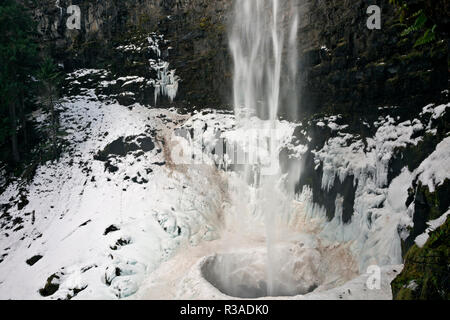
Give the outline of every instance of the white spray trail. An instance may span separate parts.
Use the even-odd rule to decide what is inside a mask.
[[[270,157],[270,162],[276,162],[276,170],[268,175],[261,174],[261,168],[254,165],[247,165],[243,171],[244,178],[248,179],[257,176],[253,181],[254,192],[253,203],[249,204],[253,214],[264,218],[266,228],[267,256],[267,296],[294,294],[289,289],[288,281],[277,280],[277,275],[281,266],[277,259],[276,244],[279,231],[278,223],[288,217],[291,209],[279,167],[279,158],[278,154],[280,141],[273,139],[279,124],[278,116],[281,98],[281,85],[293,86],[297,68],[296,61],[297,57],[296,50],[298,19],[291,1],[267,0],[236,0],[234,10],[234,21],[230,31],[229,44],[234,62],[233,93],[235,112],[238,124],[244,131],[258,129],[263,139],[270,139],[271,143],[265,153],[265,157]],[[252,115],[264,120],[264,122],[251,121]],[[292,16],[283,16],[282,12],[292,13]],[[282,81],[282,75],[286,75],[287,82]],[[296,92],[294,88],[282,92]],[[285,64],[291,65],[284,71]],[[254,128],[257,123],[263,127]],[[295,102],[289,104],[297,108]]]

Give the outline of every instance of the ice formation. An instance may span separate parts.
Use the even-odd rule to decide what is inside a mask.
[[[170,102],[173,102],[177,95],[180,79],[176,74],[176,69],[170,69],[170,63],[165,60],[169,55],[169,51],[170,47],[167,47],[168,42],[162,34],[152,33],[148,35],[143,43],[137,44],[133,43],[116,47],[116,50],[124,53],[128,53],[132,52],[137,53],[141,53],[148,52],[152,54],[152,58],[149,59],[149,69],[154,73],[156,77],[148,79],[146,84],[154,88],[154,103],[156,107],[159,98],[163,96],[168,98]],[[129,76],[129,78],[135,78],[133,82],[128,82],[122,85],[125,86],[137,82],[143,82],[142,77],[133,76]],[[109,84],[105,83],[106,87]],[[137,41],[135,38],[133,41]]]
[[[361,273],[371,264],[388,265],[400,264],[402,260],[400,244],[400,235],[405,239],[409,233],[399,233],[399,229],[404,229],[412,224],[413,209],[405,206],[409,188],[416,177],[432,191],[434,187],[443,183],[445,179],[449,179],[449,151],[448,138],[444,139],[437,147],[435,152],[430,155],[414,172],[410,172],[405,166],[400,175],[389,184],[387,178],[390,161],[398,148],[414,145],[421,141],[422,136],[414,134],[431,126],[416,119],[412,121],[398,122],[388,115],[377,122],[378,129],[373,138],[367,138],[367,146],[359,137],[344,133],[338,133],[337,137],[329,139],[323,148],[314,152],[317,164],[322,166],[323,173],[322,180],[322,189],[329,190],[333,187],[336,178],[343,182],[347,176],[353,176],[356,189],[354,212],[350,223],[343,224],[337,211],[334,219],[329,223],[325,223],[322,235],[331,241],[353,241],[353,250],[359,259]],[[449,104],[437,106],[431,105],[426,106],[421,114],[431,114],[433,119],[442,116]],[[324,210],[311,203],[307,206],[310,215],[325,218]],[[312,191],[305,189],[306,195]]]
[[[177,94],[178,90],[179,81],[180,81],[179,77],[175,75],[176,70],[172,69],[172,70],[169,69],[170,63],[161,59],[161,50],[159,45],[160,41],[165,42],[163,35],[152,34],[148,37],[149,49],[153,51],[157,56],[157,60],[150,59],[150,68],[157,72],[157,79],[154,80],[153,85],[155,89],[155,106],[157,103],[159,96],[167,96],[172,103]]]

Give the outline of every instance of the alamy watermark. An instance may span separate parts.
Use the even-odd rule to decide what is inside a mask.
[[[371,5],[367,8],[366,12],[369,16],[367,20],[366,25],[368,29],[373,30],[377,29],[377,30],[381,29],[381,8],[377,5]],[[67,9],[67,14],[70,15],[66,21],[66,25],[69,30],[81,29],[81,8],[77,5],[70,5]]]
[[[170,152],[172,162],[177,165],[193,165],[210,164],[212,160],[216,165],[232,166],[247,165],[255,167],[260,174],[265,176],[278,174],[280,170],[279,161],[279,156],[281,141],[286,133],[285,131],[274,129],[242,129],[233,137],[211,136],[211,134],[201,129],[197,130],[189,130],[182,128],[175,130],[172,136]]]
[[[371,30],[377,29],[377,30],[381,29],[381,8],[376,5],[372,5],[367,8],[366,12],[369,16],[366,24],[368,29]]]
[[[67,29],[72,30],[76,30],[74,29],[80,30],[81,28],[81,10],[79,6],[77,5],[70,5],[67,9],[67,13],[69,16],[66,21],[66,25]],[[64,9],[60,6],[60,0],[55,1],[55,6],[59,9],[60,13],[60,17],[62,18]]]
[[[77,29],[80,30],[81,28],[81,10],[79,6],[77,5],[70,5],[67,9],[67,13],[70,15],[66,22],[66,25],[69,30]]]
[[[367,272],[365,273],[369,274],[369,276],[366,282],[366,287],[370,290],[380,290],[381,288],[381,268],[377,265],[372,265],[367,268]]]

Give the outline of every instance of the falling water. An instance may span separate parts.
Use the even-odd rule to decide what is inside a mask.
[[[235,112],[238,125],[248,130],[261,129],[251,127],[255,122],[249,120],[252,115],[264,120],[265,126],[263,135],[267,136],[267,129],[276,131],[278,124],[278,115],[281,101],[289,100],[282,96],[282,92],[295,92],[295,88],[289,88],[285,86],[293,86],[296,75],[296,47],[298,23],[298,19],[294,5],[295,0],[235,0],[233,25],[230,30],[229,43],[234,62],[234,70],[233,87]],[[281,183],[282,175],[278,169],[274,172],[267,176],[260,176],[260,171],[253,165],[247,165],[244,171],[244,177],[259,176],[252,180],[257,193],[253,202],[255,214],[264,217],[266,228],[267,258],[267,295],[272,296],[289,294],[285,283],[281,283],[276,279],[281,267],[276,257],[277,226],[276,221],[289,210],[288,201]],[[276,161],[279,168],[279,158],[277,152],[277,146],[271,145],[267,151],[272,161]],[[291,103],[293,107],[297,103]]]

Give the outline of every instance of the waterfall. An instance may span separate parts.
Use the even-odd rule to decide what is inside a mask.
[[[229,45],[234,63],[233,88],[233,99],[237,124],[245,132],[256,131],[260,137],[259,141],[270,141],[270,143],[263,144],[266,151],[255,156],[259,162],[246,165],[241,174],[252,185],[254,192],[250,210],[265,221],[265,231],[267,247],[267,296],[295,294],[289,289],[289,279],[277,279],[282,264],[277,257],[277,242],[281,231],[280,224],[285,223],[289,216],[291,208],[286,186],[283,182],[284,177],[280,171],[279,148],[281,142],[277,134],[280,124],[278,117],[281,102],[290,99],[282,96],[284,92],[295,92],[295,82],[297,66],[297,40],[298,20],[294,0],[235,0],[232,25],[229,36]],[[265,174],[261,169],[260,162],[269,162],[272,170]],[[297,107],[295,94],[291,99],[290,107]],[[254,121],[255,117],[261,121]]]

